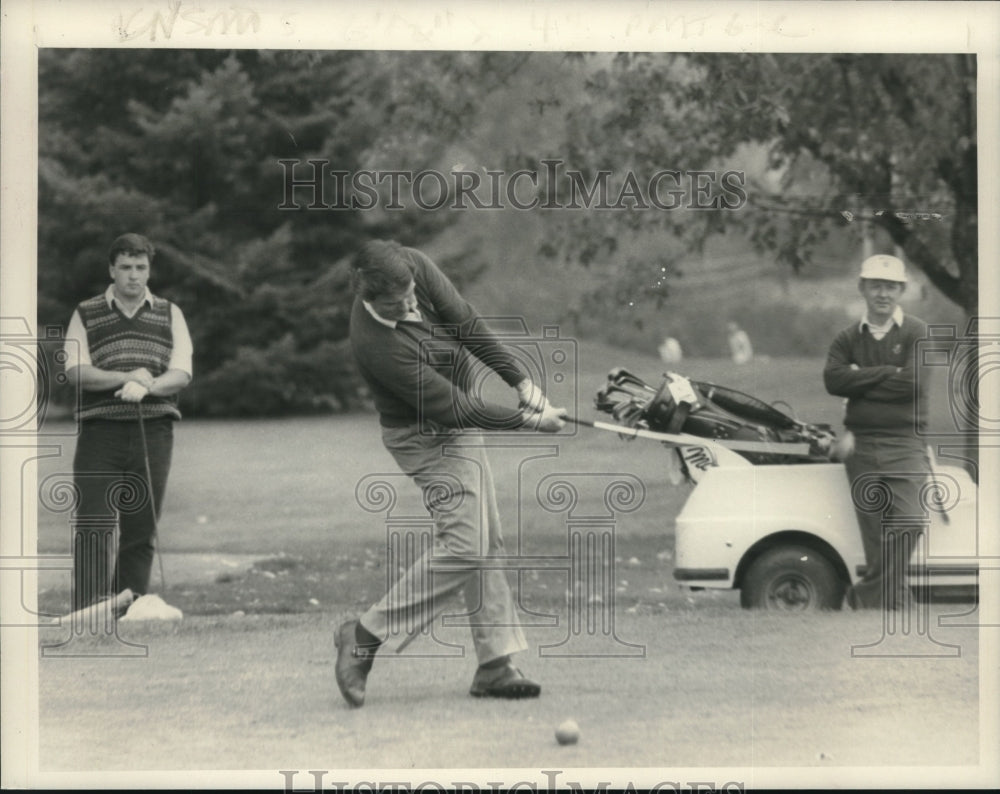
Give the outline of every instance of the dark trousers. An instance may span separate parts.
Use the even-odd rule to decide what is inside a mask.
[[[852,488],[852,495],[861,533],[867,572],[847,593],[847,604],[854,608],[875,608],[900,609],[908,604],[910,595],[906,577],[911,556],[928,522],[927,508],[921,500],[921,492],[931,471],[925,445],[914,437],[866,436],[858,434],[856,438],[854,453],[844,462]]]
[[[83,422],[74,457],[74,480],[79,497],[73,537],[73,609],[79,609],[129,587],[137,597],[148,591],[154,552],[154,536],[171,463],[173,440],[173,419],[156,418],[143,421],[152,483],[148,484],[140,423],[135,421],[89,420]],[[116,559],[111,559],[116,527],[118,531],[118,550]]]

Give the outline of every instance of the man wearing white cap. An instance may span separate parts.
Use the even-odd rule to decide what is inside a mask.
[[[853,437],[853,449],[844,460],[861,532],[866,561],[866,573],[847,593],[847,604],[853,608],[902,609],[908,602],[907,569],[911,553],[927,521],[919,494],[931,472],[926,448],[917,431],[926,423],[926,397],[916,376],[915,343],[926,336],[928,326],[920,319],[904,314],[898,303],[908,282],[904,263],[893,255],[876,255],[863,260],[858,287],[867,304],[864,318],[839,333],[829,349],[823,378],[828,393],[846,398],[845,428]]]

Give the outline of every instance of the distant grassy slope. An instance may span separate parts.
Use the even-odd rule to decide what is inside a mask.
[[[617,241],[618,251],[606,261],[588,267],[551,261],[538,253],[543,240],[557,232],[557,220],[550,214],[509,211],[469,212],[428,250],[435,256],[471,246],[488,266],[480,278],[466,289],[466,296],[486,315],[521,315],[534,330],[543,325],[560,324],[564,335],[581,336],[653,354],[666,335],[677,337],[688,355],[703,357],[727,356],[725,324],[733,319],[748,331],[758,352],[773,355],[824,355],[834,334],[864,310],[857,289],[856,270],[860,252],[847,240],[832,241],[828,250],[819,252],[816,263],[797,275],[767,257],[757,255],[740,238],[720,239],[709,245],[703,255],[692,255],[682,268],[682,276],[670,282],[671,294],[663,308],[641,303],[599,316],[586,315],[571,320],[570,312],[587,292],[615,289],[614,268],[631,256],[650,263],[652,275],[662,240],[635,237],[624,231]],[[903,308],[933,323],[954,323],[961,329],[966,324],[962,312],[931,287],[919,272],[911,270],[911,282],[903,301]]]

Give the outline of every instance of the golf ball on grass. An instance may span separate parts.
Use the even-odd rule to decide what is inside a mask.
[[[567,719],[560,724],[557,728],[555,734],[557,740],[560,745],[565,745],[574,744],[578,741],[580,733],[579,727],[573,719]]]

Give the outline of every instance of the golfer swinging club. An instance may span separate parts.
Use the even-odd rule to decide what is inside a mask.
[[[469,693],[477,697],[526,698],[539,696],[540,685],[524,677],[510,656],[527,648],[504,571],[461,564],[463,559],[504,554],[493,482],[477,429],[514,429],[511,425],[553,433],[564,427],[563,410],[552,407],[540,389],[524,374],[513,355],[491,331],[429,257],[391,241],[371,241],[360,250],[353,263],[354,302],[350,324],[350,342],[361,373],[370,388],[379,417],[383,443],[404,472],[421,488],[434,521],[433,545],[424,558],[416,561],[383,597],[357,620],[348,620],[336,630],[336,680],[345,700],[354,708],[364,704],[367,677],[378,649],[388,638],[390,626],[406,626],[415,635],[431,623],[450,594],[461,593],[469,610],[479,607],[471,630],[479,665]],[[519,394],[521,408],[512,423],[512,410],[489,402],[470,406],[468,392],[475,358],[485,363]],[[446,509],[435,501],[434,489],[445,478],[462,490]],[[458,329],[447,339],[433,332],[434,325]],[[461,456],[444,454],[456,442],[472,443],[461,447]]]
[[[147,286],[155,250],[148,238],[130,232],[115,239],[108,253],[111,283],[104,292],[80,303],[69,321],[65,347],[67,376],[82,390],[77,418],[81,426],[74,459],[74,481],[79,495],[78,520],[74,536],[73,610],[83,608],[129,588],[136,597],[147,593],[154,553],[157,511],[162,504],[172,455],[173,422],[181,418],[176,395],[189,384],[192,374],[192,342],[180,307],[151,293]],[[118,491],[120,497],[135,488],[118,488],[128,479],[141,482],[151,489],[136,505],[114,504],[111,499]],[[119,547],[113,577],[108,564],[116,517],[119,524]]]

